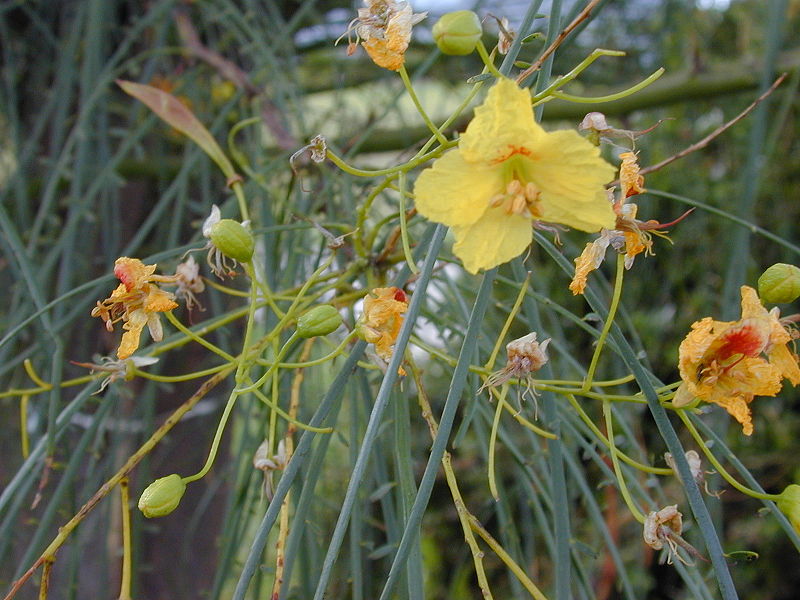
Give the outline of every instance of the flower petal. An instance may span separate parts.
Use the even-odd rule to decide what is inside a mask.
[[[455,227],[453,230],[457,241],[453,247],[453,252],[462,260],[467,271],[474,274],[481,269],[488,269],[509,261],[518,256],[530,245],[532,237],[531,221],[527,218],[515,215],[509,215],[500,208],[491,208],[474,224],[464,227]]]
[[[616,216],[603,186],[614,177],[614,168],[599,156],[599,150],[575,131],[565,130],[546,134],[536,147],[536,159],[521,161],[527,180],[532,181],[541,191],[540,204],[542,221],[562,224],[588,232],[598,231],[602,228],[613,229],[616,223]]]
[[[470,164],[464,160],[459,150],[455,149],[446,153],[434,163],[432,167],[425,169],[417,179],[414,190],[416,207],[420,214],[429,219],[450,226],[466,226],[475,223],[488,209],[490,199],[504,190],[502,171],[484,163]]]
[[[518,87],[516,83],[509,79],[501,79],[490,90],[484,102],[475,109],[475,116],[459,139],[459,149],[467,162],[495,163],[512,153],[521,150],[538,153],[540,140],[547,135],[543,128],[534,121],[530,93]]]
[[[139,345],[141,332],[148,321],[148,314],[143,310],[139,309],[132,311],[129,315],[128,320],[124,323],[123,328],[125,332],[122,337],[117,353],[118,358],[122,360],[127,359],[138,349]]]
[[[787,345],[777,345],[768,352],[768,358],[770,363],[780,370],[782,377],[786,378],[794,385],[800,384],[800,367],[796,355],[789,349]]]

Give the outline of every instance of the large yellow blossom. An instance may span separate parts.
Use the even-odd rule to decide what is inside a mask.
[[[124,332],[117,354],[119,359],[123,360],[131,356],[138,348],[142,331],[147,325],[153,340],[158,341],[162,340],[163,333],[159,313],[168,311],[177,307],[173,294],[161,290],[154,282],[162,282],[171,283],[176,281],[176,277],[155,275],[156,265],[146,265],[136,258],[120,257],[115,262],[114,273],[121,282],[117,288],[113,290],[109,298],[97,303],[91,314],[104,320],[108,331],[113,331],[113,324],[122,319]]]
[[[529,93],[508,79],[502,79],[490,90],[484,103],[475,109],[475,116],[460,139],[458,147],[447,152],[419,176],[415,186],[416,207],[423,216],[452,227],[456,240],[453,250],[471,274],[506,262],[521,254],[531,242],[533,225],[538,222],[562,224],[589,232],[614,228],[616,218],[603,186],[613,177],[614,168],[599,157],[599,150],[575,131],[567,130],[547,133],[534,119]]]
[[[782,387],[784,377],[794,385],[800,384],[800,370],[797,357],[788,346],[793,338],[780,321],[777,309],[766,311],[753,288],[742,285],[741,292],[742,319],[734,322],[723,322],[707,317],[693,324],[692,329],[679,347],[679,370],[683,382],[677,391],[673,403],[683,407],[695,398],[720,405],[742,424],[744,434],[751,435],[753,431],[752,416],[749,406],[755,396],[775,396]]]

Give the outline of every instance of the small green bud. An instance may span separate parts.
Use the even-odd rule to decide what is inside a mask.
[[[336,330],[342,324],[342,318],[336,308],[330,305],[325,304],[314,307],[299,318],[297,324],[297,332],[300,337],[309,338],[326,335]]]
[[[764,271],[758,280],[758,287],[759,295],[763,301],[774,303],[787,303],[792,302],[800,296],[800,268],[793,265],[782,263],[776,263]]]
[[[213,245],[225,255],[242,263],[247,263],[251,261],[254,251],[254,240],[251,233],[242,224],[231,219],[221,219],[211,227],[209,237]]]
[[[180,476],[176,474],[171,475],[158,479],[149,485],[143,492],[138,503],[138,507],[145,517],[149,518],[166,516],[172,512],[178,506],[186,488],[186,484]]]
[[[433,36],[436,43],[441,52],[447,55],[466,55],[472,53],[481,37],[482,33],[481,23],[477,14],[468,10],[462,10],[444,14],[433,27]]]
[[[791,484],[784,489],[777,501],[777,505],[783,514],[788,518],[796,532],[800,533],[800,485],[795,484]]]

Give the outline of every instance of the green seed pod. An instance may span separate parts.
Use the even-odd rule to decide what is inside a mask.
[[[759,295],[763,301],[774,303],[787,303],[792,302],[800,296],[800,268],[793,265],[782,263],[776,263],[764,271],[758,280],[758,287]]]
[[[305,338],[311,338],[326,335],[336,330],[342,324],[342,318],[336,308],[330,305],[324,304],[314,307],[299,318],[297,324],[297,332],[300,337]]]
[[[461,10],[448,13],[442,16],[433,27],[433,36],[436,43],[441,52],[447,55],[467,55],[473,52],[482,34],[482,29],[479,17],[476,13],[468,10]]]
[[[254,252],[254,240],[250,232],[241,224],[231,219],[223,219],[214,224],[211,229],[209,237],[213,245],[225,255],[242,263],[250,263]]]
[[[781,512],[788,518],[796,532],[800,533],[800,485],[792,484],[785,488],[777,501],[777,505]]]
[[[138,507],[145,517],[149,518],[166,516],[172,512],[178,506],[186,488],[186,484],[180,476],[176,474],[171,475],[158,479],[149,485],[143,492],[138,503]]]

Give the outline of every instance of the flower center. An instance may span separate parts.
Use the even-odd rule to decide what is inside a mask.
[[[519,178],[513,178],[506,186],[505,191],[492,197],[489,201],[491,207],[501,207],[507,215],[529,216],[538,219],[541,215],[539,204],[539,199],[541,192],[537,186],[531,182],[523,183]]]

